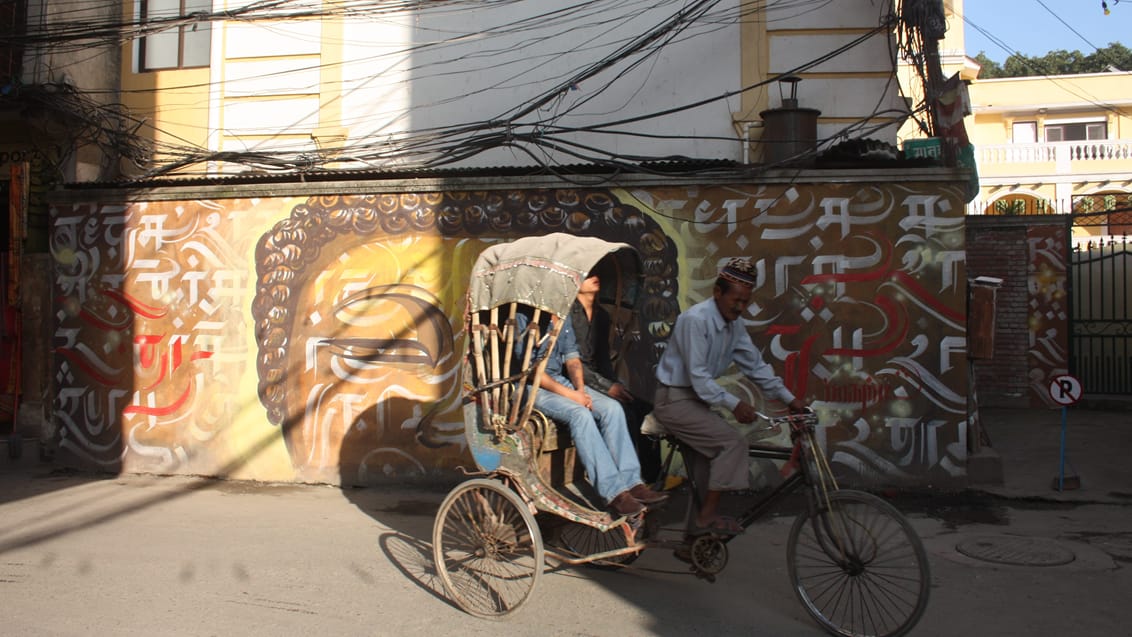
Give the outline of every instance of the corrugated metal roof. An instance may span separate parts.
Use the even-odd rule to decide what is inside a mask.
[[[486,177],[507,177],[607,175],[611,173],[652,175],[659,174],[683,174],[734,172],[744,165],[728,160],[668,160],[631,165],[578,164],[549,167],[541,166],[504,166],[465,168],[417,168],[299,171],[272,173],[250,171],[245,173],[201,176],[186,176],[170,175],[158,177],[68,183],[63,186],[68,190],[129,188],[186,187],[262,184],[306,183],[340,181],[370,181]]]

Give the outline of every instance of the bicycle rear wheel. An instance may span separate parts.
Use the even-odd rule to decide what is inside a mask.
[[[871,494],[849,490],[840,490],[831,494],[829,512],[804,512],[795,520],[788,539],[787,556],[790,578],[795,593],[809,614],[831,635],[893,637],[906,634],[919,620],[925,610],[929,594],[930,577],[927,557],[921,541],[904,516],[893,506]]]
[[[465,611],[478,617],[499,618],[517,610],[530,598],[543,570],[544,552],[541,535],[527,504],[513,491],[496,480],[474,479],[461,484],[451,491],[441,505],[434,523],[433,536],[434,561],[437,572],[451,598]]]

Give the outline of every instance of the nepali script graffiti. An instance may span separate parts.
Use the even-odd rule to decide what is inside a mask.
[[[459,401],[464,299],[469,268],[486,244],[559,231],[631,243],[642,255],[646,276],[634,317],[620,325],[631,389],[640,396],[652,395],[652,370],[679,311],[710,295],[718,265],[734,255],[755,259],[761,276],[746,321],[753,337],[795,391],[820,409],[822,441],[840,473],[873,484],[962,478],[966,459],[965,293],[962,192],[934,184],[857,184],[530,189],[78,204],[55,207],[52,249],[57,264],[55,346],[60,445],[75,461],[111,469],[353,484],[398,479],[453,476],[458,466],[472,466],[464,441]],[[727,383],[768,410],[754,386],[734,377]]]

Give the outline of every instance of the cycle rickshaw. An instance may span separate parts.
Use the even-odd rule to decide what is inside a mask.
[[[671,547],[690,564],[691,572],[711,582],[727,563],[727,544],[737,536],[704,535],[667,538],[654,510],[627,517],[614,517],[598,505],[571,447],[567,428],[547,419],[533,405],[546,361],[532,358],[531,351],[550,351],[558,336],[563,317],[567,316],[582,280],[599,262],[605,270],[602,281],[617,280],[603,301],[622,325],[640,279],[639,257],[630,245],[553,233],[489,247],[479,256],[471,276],[465,320],[467,346],[463,368],[465,433],[478,470],[449,493],[438,510],[432,536],[435,566],[448,596],[463,610],[478,617],[502,618],[526,603],[538,584],[547,555],[562,564],[625,567],[647,548]],[[813,437],[817,416],[809,414],[762,418],[789,434],[792,444],[785,446],[750,444],[749,456],[777,461],[795,470],[738,517],[744,529],[790,493],[804,491],[807,504],[792,526],[787,544],[787,559],[792,587],[808,614],[833,635],[902,635],[913,627],[925,610],[930,580],[926,555],[918,536],[897,509],[872,494],[839,488],[823,453]],[[680,442],[664,433],[662,424],[650,418],[645,421],[651,435],[664,436],[668,443],[661,479],[670,471],[674,454],[686,452]],[[689,508],[696,505],[697,488],[690,474]],[[525,331],[516,332],[518,314],[526,312]]]

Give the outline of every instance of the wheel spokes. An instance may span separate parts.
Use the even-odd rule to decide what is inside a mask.
[[[791,562],[791,575],[796,592],[809,612],[833,635],[900,635],[912,627],[922,613],[927,597],[927,569],[926,558],[918,539],[905,520],[895,509],[870,495],[853,492],[839,492],[831,496],[828,510],[813,516],[804,515],[796,522],[788,552]]]
[[[521,500],[501,485],[488,480],[476,480],[457,488],[442,505],[434,531],[434,550],[439,574],[454,599],[462,608],[475,615],[490,617],[506,614],[520,607],[529,596],[542,570],[542,547],[532,517]]]

